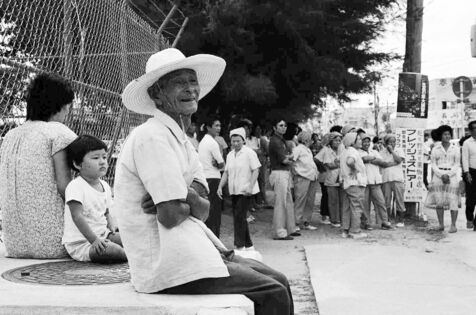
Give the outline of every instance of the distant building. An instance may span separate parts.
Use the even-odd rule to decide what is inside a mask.
[[[465,128],[468,122],[476,119],[476,77],[468,77],[468,81],[465,89],[467,96],[461,98],[461,94],[456,94],[453,87],[455,78],[442,78],[429,81],[429,111],[427,125],[427,129],[433,129],[443,124],[447,124],[451,126],[455,129],[455,138],[462,137],[465,133]]]

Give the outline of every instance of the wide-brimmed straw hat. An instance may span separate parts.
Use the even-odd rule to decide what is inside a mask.
[[[199,100],[208,94],[218,82],[224,71],[226,64],[225,60],[217,56],[206,54],[201,54],[185,57],[182,52],[174,48],[168,48],[154,54],[147,60],[145,74],[129,83],[124,90],[122,94],[122,100],[124,104],[128,109],[137,113],[152,115],[156,109],[155,103],[149,96],[147,89],[151,86],[160,78],[168,73],[181,69],[190,69],[195,71],[200,89]]]

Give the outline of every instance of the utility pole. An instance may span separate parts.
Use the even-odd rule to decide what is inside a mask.
[[[406,42],[405,55],[403,67],[403,72],[412,72],[421,73],[421,51],[422,41],[423,19],[423,0],[407,0],[406,36]]]
[[[406,36],[406,42],[405,55],[403,67],[403,72],[410,72],[421,73],[421,51],[422,41],[423,19],[423,0],[407,0]],[[406,202],[405,206],[407,214],[413,218],[417,217],[417,203],[413,202]]]

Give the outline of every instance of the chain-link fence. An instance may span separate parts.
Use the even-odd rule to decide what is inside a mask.
[[[187,21],[182,12],[170,1],[112,0],[2,0],[0,6],[0,136],[4,136],[9,130],[24,122],[26,111],[24,99],[24,93],[29,82],[36,73],[44,71],[57,73],[72,80],[76,95],[72,110],[66,123],[76,134],[90,134],[98,137],[108,143],[110,167],[107,179],[111,182],[113,177],[115,159],[120,149],[121,144],[132,128],[143,122],[146,117],[129,112],[122,106],[120,94],[128,82],[144,73],[146,61],[152,53],[175,44]],[[153,14],[145,14],[146,10],[154,10]]]

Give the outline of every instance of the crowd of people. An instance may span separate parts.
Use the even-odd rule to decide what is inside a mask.
[[[209,294],[242,293],[254,301],[256,314],[293,314],[293,299],[286,276],[255,259],[247,259],[248,253],[256,252],[249,226],[254,220],[252,213],[266,207],[273,209],[272,238],[278,241],[289,241],[300,236],[303,230],[317,230],[321,224],[329,225],[346,238],[364,238],[374,227],[389,230],[404,226],[404,153],[396,147],[396,136],[391,133],[372,136],[357,126],[334,126],[324,134],[313,134],[282,118],[274,119],[267,128],[244,117],[233,119],[222,135],[222,120],[210,115],[204,122],[193,122],[192,115],[198,110],[198,101],[216,85],[225,68],[225,60],[216,56],[203,54],[187,57],[173,47],[150,56],[145,74],[129,83],[122,95],[123,104],[131,111],[152,117],[133,130],[125,142],[116,165],[113,190],[101,177],[107,172],[107,145],[99,139],[88,135],[78,136],[63,124],[68,114],[74,95],[70,83],[57,75],[39,74],[31,81],[27,97],[27,121],[7,134],[0,148],[0,177],[6,184],[0,186],[0,206],[2,210],[4,240],[7,256],[15,258],[62,258],[68,255],[79,261],[108,262],[129,262],[132,283],[137,291],[146,293],[189,294]],[[450,232],[457,232],[456,221],[462,193],[465,186],[467,228],[476,230],[474,211],[476,200],[476,120],[468,124],[471,135],[454,144],[452,127],[443,125],[425,136],[428,140],[425,153],[424,178],[428,191],[426,206],[437,210],[440,230],[444,230],[444,211],[451,210]],[[228,197],[231,202],[234,232],[234,250],[228,249],[220,240],[221,217]],[[319,189],[321,194],[319,217],[313,216]]]

